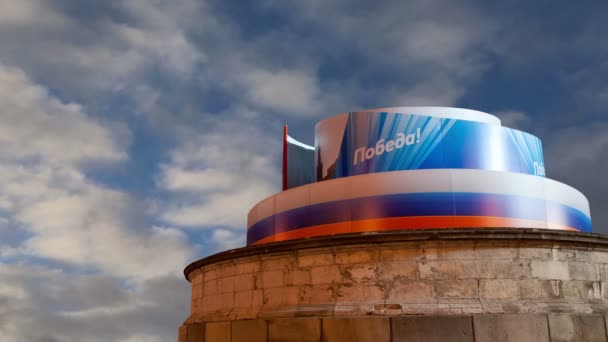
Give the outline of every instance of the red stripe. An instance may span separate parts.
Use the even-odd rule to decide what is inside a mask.
[[[416,217],[404,217],[372,219],[348,222],[344,222],[314,226],[281,233],[257,241],[252,244],[258,244],[319,236],[372,231],[383,231],[413,229],[463,228],[536,228],[579,231],[574,228],[557,224],[533,220],[507,218],[501,217],[477,216],[418,216]]]

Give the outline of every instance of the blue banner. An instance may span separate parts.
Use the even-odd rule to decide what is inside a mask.
[[[327,146],[336,151],[332,155],[317,151],[316,162],[317,181],[354,175],[379,172],[422,169],[475,169],[514,172],[545,177],[545,171],[541,140],[531,134],[497,125],[464,120],[420,115],[382,112],[352,112],[342,118],[330,119],[332,124],[324,124],[323,120],[317,127],[317,140],[323,142],[321,149]]]

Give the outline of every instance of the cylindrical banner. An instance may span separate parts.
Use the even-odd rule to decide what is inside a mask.
[[[390,112],[365,111],[346,113],[317,123],[315,135],[315,172],[317,181],[370,173],[403,170],[428,169],[475,169],[514,172],[540,176],[544,176],[545,172],[541,140],[531,134],[485,122],[458,119],[448,115],[444,117]]]

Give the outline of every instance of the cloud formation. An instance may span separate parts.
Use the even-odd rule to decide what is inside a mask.
[[[552,7],[530,4],[520,11],[501,3],[444,0],[373,3],[365,1],[266,1],[236,6],[226,2],[186,0],[174,1],[128,0],[115,3],[73,0],[25,0],[0,3],[0,262],[0,335],[8,341],[160,341],[175,339],[178,324],[187,317],[188,284],[179,274],[187,263],[207,254],[244,245],[246,213],[254,203],[279,190],[280,127],[287,122],[297,138],[311,143],[314,121],[337,113],[372,107],[434,105],[462,106],[498,114],[506,126],[524,129],[543,138],[548,176],[577,187],[590,198],[595,232],[607,231],[608,218],[603,207],[608,190],[603,179],[607,147],[604,108],[608,102],[605,36],[608,30],[600,8],[570,5]]]

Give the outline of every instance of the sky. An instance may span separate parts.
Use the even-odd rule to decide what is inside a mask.
[[[312,145],[315,122],[338,113],[378,107],[432,105],[470,108],[498,115],[506,126],[521,129],[542,138],[547,176],[580,189],[590,201],[594,233],[608,233],[608,183],[604,180],[608,170],[608,46],[607,1],[519,1],[509,2],[442,0],[382,1],[305,0],[216,1],[212,0],[123,0],[119,1],[47,0],[0,0],[0,336],[2,341],[175,341],[178,326],[188,317],[190,290],[181,270],[192,261],[220,251],[245,245],[246,211],[258,201],[280,190],[281,126],[289,124],[291,136]]]

